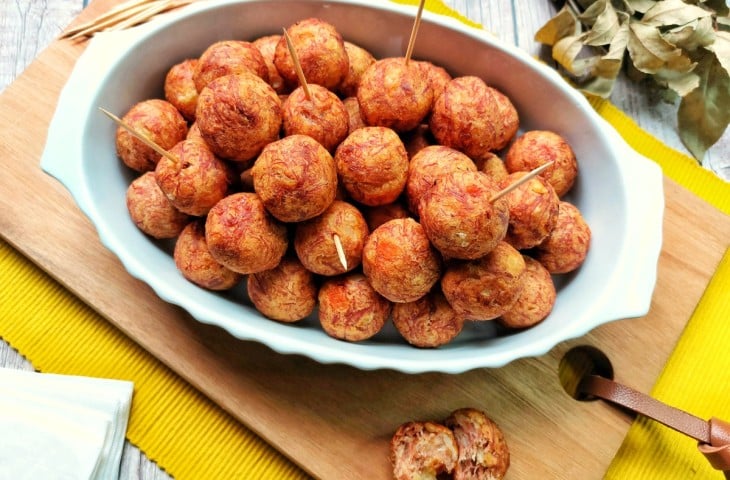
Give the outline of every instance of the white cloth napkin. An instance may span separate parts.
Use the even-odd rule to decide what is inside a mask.
[[[117,480],[133,391],[133,384],[127,381],[31,372],[0,368],[0,480],[46,479],[51,480]]]

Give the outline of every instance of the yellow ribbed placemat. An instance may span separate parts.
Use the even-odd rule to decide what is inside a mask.
[[[214,404],[0,239],[0,330],[2,337],[17,349],[41,371],[132,380],[136,385],[127,438],[178,479],[223,478],[290,479],[307,478],[306,474],[245,427]],[[728,299],[719,286],[730,282],[730,255],[726,255],[657,384],[654,393],[657,397],[700,415],[714,415],[730,419],[730,405],[721,387],[729,384],[730,356],[722,353],[730,338],[720,321],[729,316]],[[654,478],[670,479],[687,478],[687,472],[703,472],[704,461],[684,439],[654,423],[637,421],[632,427],[607,476],[612,479],[650,478],[645,472],[660,472]],[[592,100],[593,107],[618,130],[636,150],[658,162],[668,176],[725,212],[730,214],[730,185],[698,166],[695,161],[669,148],[642,130],[624,114],[607,101]],[[438,0],[427,0],[426,8],[436,13],[452,16],[474,25]],[[393,0],[399,3],[416,4],[416,0]],[[696,347],[696,342],[702,342],[703,351]],[[715,340],[712,344],[705,343],[709,337]],[[720,358],[726,362],[707,362]],[[700,350],[707,357],[697,357]]]

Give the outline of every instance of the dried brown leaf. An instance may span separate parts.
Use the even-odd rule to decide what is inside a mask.
[[[683,26],[679,26],[669,30],[663,34],[665,40],[674,45],[687,51],[693,51],[700,47],[704,47],[713,43],[716,37],[712,22],[712,18],[708,16],[693,21]]]
[[[675,70],[689,69],[692,63],[690,59],[683,54],[682,50],[667,42],[662,36],[658,28],[646,25],[638,21],[632,20],[629,25],[628,49],[633,63],[637,69],[645,73],[653,74],[663,68],[667,68]]]
[[[552,18],[546,24],[541,27],[535,35],[535,41],[552,46],[558,41],[563,38],[580,34],[580,23],[575,15],[570,8],[566,5]]]
[[[719,16],[728,16],[730,13],[730,8],[728,5],[727,0],[704,0],[703,2],[706,6],[714,11]]]
[[[593,22],[592,27],[584,41],[585,45],[599,46],[609,44],[620,28],[619,14],[607,0],[603,9],[595,18]],[[594,5],[600,5],[597,1]]]
[[[655,2],[654,6],[646,11],[642,19],[642,23],[653,26],[659,27],[663,26],[684,25],[697,19],[713,15],[712,12],[697,6],[686,3],[682,0],[662,0]]]
[[[644,13],[656,4],[656,0],[624,0],[624,3],[632,10],[637,12]]]
[[[578,59],[584,47],[583,41],[584,35],[571,36],[565,37],[561,39],[553,46],[552,57],[565,69],[571,74],[578,77],[582,76],[589,72],[593,64],[596,60],[598,56],[590,56]]]
[[[699,63],[695,70],[700,80],[700,86],[682,98],[678,111],[678,127],[681,140],[696,159],[701,160],[707,151],[722,135],[730,122],[730,77],[726,69],[722,67],[714,55],[706,55],[700,59]]]

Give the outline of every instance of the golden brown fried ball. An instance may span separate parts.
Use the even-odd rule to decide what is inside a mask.
[[[429,239],[440,252],[449,258],[468,259],[476,259],[489,253],[505,236],[508,227],[509,213],[507,201],[502,197],[490,203],[489,198],[499,191],[498,187],[481,172],[469,171],[455,171],[438,178],[433,186],[422,194],[419,206],[420,220]]]
[[[200,56],[193,75],[193,80],[199,93],[205,86],[217,78],[233,74],[248,73],[253,74],[268,82],[268,69],[265,61],[259,49],[250,42],[234,40],[225,40],[211,44]]]
[[[454,480],[502,480],[510,466],[510,452],[503,433],[497,424],[483,412],[473,408],[463,408],[455,411],[445,420],[445,425],[453,431],[458,447],[458,458],[453,473]]]
[[[282,124],[281,102],[271,86],[260,78],[250,73],[222,76],[209,83],[199,95],[196,119],[202,137],[214,153],[224,159],[245,162],[257,156],[265,145],[277,139]]]
[[[158,184],[167,197],[178,210],[193,216],[204,216],[219,201],[228,194],[232,176],[232,172],[227,164],[213,154],[204,142],[195,139],[181,141],[168,152],[175,160],[163,156],[158,163],[155,172],[155,177]]]
[[[188,224],[180,234],[176,241],[173,254],[174,261],[178,269],[186,279],[206,289],[217,291],[230,289],[239,283],[243,276],[223,266],[212,257],[206,243],[205,234],[205,219],[195,219]]]
[[[286,251],[288,243],[286,227],[268,214],[262,202],[256,194],[243,192],[229,195],[217,203],[209,212],[205,227],[207,244],[212,256],[220,263],[232,270],[242,274],[249,274],[271,269],[277,266]]]
[[[148,235],[158,239],[174,238],[178,236],[189,220],[189,216],[176,209],[161,190],[156,182],[154,172],[146,172],[131,182],[126,193],[126,203],[131,219],[140,230]]]
[[[197,59],[187,59],[172,66],[166,76],[164,83],[164,91],[165,99],[177,108],[186,120],[193,122],[195,119],[195,112],[197,104],[198,92],[193,79],[194,71],[198,61]]]
[[[553,160],[553,165],[542,171],[539,175],[544,178],[552,185],[559,197],[563,196],[571,189],[577,176],[578,170],[577,160],[572,149],[566,140],[555,132],[542,130],[531,130],[517,138],[507,151],[505,158],[505,166],[510,173],[518,171],[530,171]]]
[[[452,148],[440,145],[432,145],[422,149],[411,158],[408,169],[408,177],[406,185],[406,193],[410,211],[417,215],[420,201],[424,193],[433,187],[437,179],[449,173],[460,171],[477,171],[476,166],[472,160],[464,154]]]
[[[172,104],[164,100],[156,99],[151,99],[136,103],[121,119],[135,131],[145,136],[164,150],[168,150],[185,138],[187,131],[187,124],[184,118]],[[117,154],[126,166],[141,173],[154,169],[161,156],[157,152],[136,138],[120,125],[116,132],[116,146]]]
[[[502,159],[497,155],[491,152],[488,152],[481,156],[473,159],[478,171],[485,173],[488,177],[496,183],[501,184],[507,177],[509,175]]]
[[[445,426],[434,422],[411,421],[401,425],[394,434],[390,443],[390,459],[393,469],[393,476],[395,480],[435,480],[445,474],[451,473],[455,466],[458,455],[458,447],[453,432]]]
[[[259,50],[267,67],[268,75],[268,82],[278,94],[283,94],[288,93],[289,89],[286,83],[279,73],[274,63],[274,59],[276,47],[282,36],[280,35],[270,35],[258,38],[252,42]]]
[[[323,145],[328,151],[333,152],[337,146],[348,135],[349,119],[347,111],[343,103],[334,93],[319,85],[313,84],[308,86],[311,98],[307,98],[305,91],[302,87],[296,88],[286,99],[283,103],[283,128],[286,135],[293,135],[297,134],[308,135]]]
[[[368,237],[363,250],[362,260],[363,272],[375,290],[391,302],[412,302],[427,294],[438,281],[441,273],[441,262],[439,256],[430,243],[421,225],[412,218],[392,220],[378,227]]]
[[[349,60],[342,37],[333,25],[317,18],[310,18],[299,21],[286,29],[297,56],[307,83],[320,85],[333,91],[347,74],[349,66]],[[294,87],[299,84],[297,73],[285,39],[283,35],[276,47],[274,63],[281,76]]]
[[[329,279],[321,286],[318,294],[319,308],[319,320],[325,332],[334,338],[354,342],[365,340],[372,337],[380,331],[389,317],[391,310],[391,303],[376,292],[362,274],[350,274]]]
[[[335,161],[339,177],[348,194],[356,201],[369,206],[383,205],[394,202],[404,189],[408,170],[408,157],[402,142],[393,130],[383,127],[366,127],[354,131],[338,147],[335,154]]]
[[[429,123],[431,131],[439,143],[460,150],[472,158],[477,158],[488,152],[502,148],[505,135],[500,103],[492,92],[496,91],[488,86],[479,78],[474,76],[456,77],[446,85],[443,92],[435,101]]]
[[[419,126],[430,111],[433,103],[433,91],[429,82],[422,74],[421,70],[413,61],[406,64],[404,57],[379,59],[374,63],[363,73],[357,93],[357,97],[360,105],[361,113],[366,124],[373,126],[387,127],[399,132],[409,131]]]
[[[363,74],[367,69],[371,65],[375,62],[375,57],[369,52],[363,48],[345,40],[344,44],[347,54],[349,62],[348,72],[343,79],[338,88],[338,93],[344,97],[352,97],[356,96],[360,81]]]
[[[488,87],[498,105],[500,118],[502,123],[501,127],[498,131],[497,143],[495,149],[498,150],[505,148],[518,132],[519,126],[519,114],[509,98],[502,92],[492,87]]]
[[[442,291],[449,302],[456,312],[471,320],[490,320],[498,317],[508,311],[514,305],[522,291],[523,285],[521,278],[526,268],[524,260],[518,251],[505,242],[500,242],[489,254],[476,260],[452,262],[447,268],[441,280]]]
[[[433,100],[435,101],[441,94],[446,86],[453,78],[444,68],[436,65],[428,61],[416,61],[415,64],[421,70],[421,74],[427,79],[433,91]]]
[[[348,135],[354,131],[358,129],[366,126],[362,118],[359,107],[359,104],[356,97],[346,97],[342,102],[347,112],[348,116]]]
[[[266,145],[252,167],[253,186],[268,211],[275,217],[284,222],[298,222],[310,219],[324,212],[334,200],[337,188],[337,174],[333,158],[322,145],[310,137],[303,135],[292,135]]]
[[[554,274],[567,273],[577,269],[582,264],[586,257],[590,246],[591,229],[576,206],[562,200],[559,205],[559,210],[557,222],[550,234],[534,251],[534,258],[544,265],[548,271]]]
[[[362,251],[369,232],[367,225],[360,211],[352,205],[343,201],[335,200],[326,211],[319,216],[307,221],[297,224],[295,232],[294,245],[298,258],[307,269],[317,274],[327,276],[338,275],[346,271],[340,261],[333,236],[337,235],[340,239],[347,265],[347,272],[360,265],[362,258]]]
[[[499,323],[508,328],[526,328],[534,325],[542,321],[550,314],[556,300],[556,290],[550,272],[538,261],[528,256],[522,255],[526,265],[526,270],[522,277],[523,286],[522,291],[517,301],[510,309],[497,319]]]
[[[369,229],[371,232],[381,225],[393,219],[404,219],[410,217],[408,210],[399,202],[395,202],[389,204],[371,207],[366,207],[362,210]]]
[[[393,324],[404,339],[410,344],[418,347],[431,348],[447,344],[457,337],[463,327],[464,321],[463,317],[455,312],[440,290],[436,289],[414,302],[394,304],[392,314]]]
[[[551,185],[539,175],[530,179],[505,195],[509,208],[509,226],[505,240],[518,250],[531,248],[541,243],[550,233],[556,224],[558,217],[559,204],[560,200]],[[500,188],[505,188],[529,174],[526,172],[516,172],[509,175],[502,183]]]
[[[265,316],[274,320],[285,322],[294,322],[304,319],[312,313],[317,301],[317,286],[313,274],[305,268],[298,259],[286,257],[275,268],[249,275],[247,281],[247,290],[249,297],[257,310]]]

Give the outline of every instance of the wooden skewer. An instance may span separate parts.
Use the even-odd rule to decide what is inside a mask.
[[[177,163],[178,159],[174,156],[149,139],[143,134],[139,132],[115,115],[102,107],[98,107],[100,111],[109,117],[135,137],[151,148],[157,153],[174,162]]]
[[[299,60],[290,37],[287,32],[286,28],[283,28],[283,34],[287,44],[290,54],[292,58],[297,75],[300,83],[305,93],[305,95],[308,101],[311,101],[311,94]]]
[[[405,64],[408,65],[410,58],[411,58],[417,34],[421,21],[422,14],[425,2],[425,0],[420,0],[420,1],[417,13],[412,29],[406,53],[405,58]]]
[[[101,31],[108,31],[119,30],[130,27],[148,20],[160,13],[184,6],[193,2],[195,0],[136,0],[119,6],[123,8],[116,8],[92,21],[65,32],[61,37],[73,39],[92,36]]]
[[[129,10],[139,11],[140,7],[144,9],[146,4],[153,0],[131,0],[118,5],[105,13],[94,19],[77,26],[66,31],[60,38],[67,38],[85,30],[91,29],[102,23],[115,18],[124,18]]]
[[[194,0],[182,0],[178,1],[168,0],[165,2],[160,2],[156,5],[152,5],[142,12],[127,19],[108,29],[110,31],[118,31],[144,22],[161,13],[177,8],[190,4]]]
[[[338,257],[345,271],[348,271],[348,266],[341,240],[338,234],[333,234],[333,239],[337,252]]]
[[[553,160],[534,169],[524,176],[520,178],[516,181],[493,195],[489,200],[490,203],[495,201],[513,190],[534,177],[549,167],[553,165]]]

